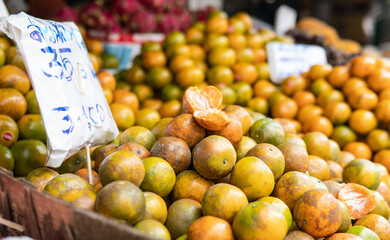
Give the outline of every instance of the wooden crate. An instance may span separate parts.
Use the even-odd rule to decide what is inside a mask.
[[[16,230],[10,227],[4,225],[0,225],[0,230],[1,236],[28,236],[34,239],[52,240],[54,239],[59,240],[64,239],[68,240],[91,239],[97,240],[118,239],[136,239],[145,240],[152,239],[137,231],[130,226],[105,217],[94,212],[77,208],[68,203],[53,197],[47,194],[39,192],[30,184],[26,181],[13,178],[12,173],[0,167],[0,213],[2,218],[22,226],[23,230]]]

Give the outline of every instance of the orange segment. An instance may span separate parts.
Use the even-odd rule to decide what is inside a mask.
[[[232,119],[223,111],[215,109],[208,109],[210,110],[199,111],[195,111],[193,115],[195,119],[198,124],[206,129],[213,131],[217,131],[221,130],[225,127],[230,123],[231,123]]]
[[[349,212],[352,219],[357,219],[365,215],[375,208],[375,194],[365,187],[361,185],[353,183],[349,183],[344,185],[339,193],[338,198],[341,201],[347,206]]]

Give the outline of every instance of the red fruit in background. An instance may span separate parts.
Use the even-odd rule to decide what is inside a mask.
[[[158,13],[162,13],[166,8],[169,4],[169,1],[167,0],[143,0],[142,2],[146,8],[147,8],[153,12]]]
[[[160,32],[164,33],[168,33],[176,31],[179,31],[181,28],[181,24],[179,19],[178,16],[175,15],[170,13],[160,15],[157,27],[157,31]]]
[[[77,11],[73,8],[68,6],[61,9],[56,13],[55,19],[58,21],[72,21],[76,23],[79,21],[79,16]]]
[[[120,15],[129,14],[131,14],[141,10],[142,6],[142,5],[139,1],[135,0],[113,0],[111,4],[111,9],[116,13]]]
[[[191,25],[192,23],[192,17],[191,13],[187,10],[183,8],[174,7],[170,12],[171,14],[175,15],[176,18],[180,26],[180,30],[183,31],[187,30]]]
[[[148,11],[140,11],[136,13],[130,18],[130,19],[127,25],[127,29],[132,32],[142,32],[140,33],[154,32],[156,29],[157,22],[156,15]]]
[[[202,21],[202,22],[206,21],[208,14],[210,13],[219,10],[214,6],[209,6],[205,8],[198,11],[196,15],[197,15],[196,20],[198,21]]]
[[[80,23],[86,27],[89,28],[105,30],[111,30],[113,27],[118,28],[117,26],[118,24],[112,14],[99,5],[95,3],[93,3],[86,5],[80,12]]]

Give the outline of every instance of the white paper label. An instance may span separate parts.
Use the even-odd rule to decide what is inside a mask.
[[[5,17],[9,16],[9,13],[5,5],[3,0],[0,0],[0,17],[6,16]]]
[[[312,65],[319,64],[327,64],[326,52],[325,52],[324,48],[318,46],[299,44],[289,44],[277,42],[269,42],[266,47],[267,57],[270,70],[270,75],[272,82],[278,84],[282,83],[283,80],[289,76],[297,76],[304,72],[309,70]]]
[[[297,18],[297,11],[294,9],[286,5],[281,5],[277,10],[275,16],[275,31],[278,35],[282,35],[284,34],[295,26]]]
[[[0,29],[14,40],[21,55],[34,89],[47,135],[47,158],[46,165],[52,167],[59,167],[64,160],[76,153],[87,144],[95,145],[104,144],[115,139],[119,132],[116,125],[91,62],[81,35],[76,25],[72,22],[66,22],[62,23],[35,18],[24,13],[19,13],[0,20]]]

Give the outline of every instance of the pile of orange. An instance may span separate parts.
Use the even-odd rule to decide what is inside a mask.
[[[44,168],[46,137],[33,90],[20,60],[9,40],[0,37],[0,47],[6,54],[5,66],[1,66],[1,50],[0,59],[0,164],[29,181],[40,191],[50,194],[81,208],[92,210],[107,217],[117,219],[154,238],[163,239],[330,239],[389,239],[390,233],[390,145],[389,128],[390,75],[384,62],[368,56],[357,57],[345,66],[316,65],[300,76],[289,76],[279,87],[271,82],[264,48],[268,40],[289,41],[269,31],[252,32],[250,17],[242,12],[228,18],[225,13],[217,11],[210,14],[205,23],[197,23],[184,33],[176,32],[167,35],[163,43],[148,42],[142,45],[142,50],[131,68],[114,75],[100,68],[110,65],[102,55],[103,47],[100,41],[88,39],[86,43],[104,93],[120,132],[118,138],[108,144],[91,148],[93,184],[88,183],[85,152],[81,151],[67,160],[57,169]]]

